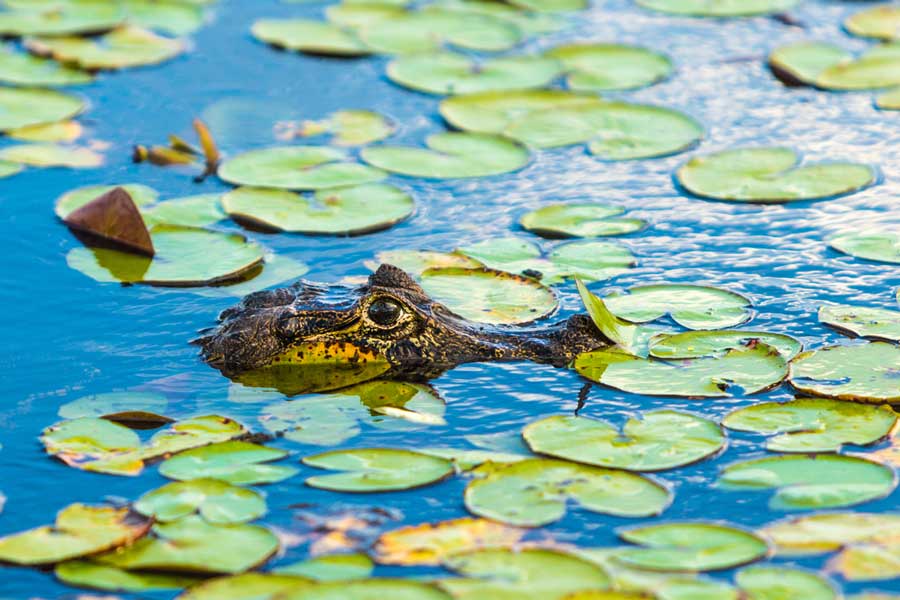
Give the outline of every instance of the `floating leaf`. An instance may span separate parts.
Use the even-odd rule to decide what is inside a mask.
[[[838,251],[858,258],[894,264],[900,264],[900,237],[897,233],[885,231],[886,232],[867,232],[843,234],[830,239],[828,242],[831,247]]]
[[[10,177],[19,173],[24,170],[24,166],[21,164],[3,161],[0,161],[0,179]]]
[[[640,323],[649,322],[669,315],[677,324],[690,329],[718,329],[736,326],[748,321],[751,316],[751,302],[743,296],[724,289],[704,286],[677,284],[663,284],[632,287],[627,294],[610,294],[604,300],[608,308],[621,317],[627,320]]]
[[[63,220],[69,228],[100,239],[111,245],[136,254],[152,257],[155,253],[150,234],[136,204],[124,188],[115,188],[66,215]]]
[[[334,113],[322,121],[304,121],[302,127],[296,134],[302,137],[314,136],[329,133],[333,135],[331,143],[340,146],[359,146],[382,140],[390,136],[395,130],[394,125],[387,119],[378,113],[362,110],[341,110]]]
[[[232,485],[220,480],[199,478],[188,481],[173,482],[145,494],[135,502],[134,507],[137,512],[153,518],[158,522],[171,522],[198,513],[208,522],[217,524],[240,523],[254,520],[266,513],[265,501],[257,492]]]
[[[55,205],[55,212],[59,218],[65,219],[70,213],[101,196],[119,187],[126,191],[138,207],[142,207],[155,203],[158,197],[158,192],[150,187],[138,184],[123,184],[110,186],[87,186],[70,191],[58,198]]]
[[[32,4],[15,6],[19,10],[9,10],[0,12],[0,36],[48,35],[57,36],[75,34],[87,34],[101,32],[112,28],[120,24],[124,16],[119,6],[102,2],[68,6],[64,4],[49,10]]]
[[[582,106],[595,106],[603,102],[594,95],[581,94],[555,89],[538,90],[500,91],[460,95],[444,99],[440,104],[440,115],[456,128],[480,133],[503,134],[512,124],[534,112],[552,109],[560,110]]]
[[[85,104],[81,99],[73,95],[58,91],[35,88],[18,88],[2,87],[0,91],[0,130],[4,131],[25,127],[52,123],[72,118],[84,110]]]
[[[643,526],[620,531],[619,536],[625,541],[643,546],[645,548],[617,550],[613,558],[631,567],[655,571],[704,571],[728,569],[755,561],[767,556],[769,549],[766,541],[754,534],[734,527],[704,523],[669,523],[658,525]]]
[[[92,168],[101,166],[104,162],[103,155],[85,147],[63,146],[64,145],[33,143],[6,147],[0,150],[0,160],[32,166],[43,167]]]
[[[864,345],[852,346],[832,346],[800,354],[791,363],[790,383],[799,391],[816,396],[861,402],[888,403],[900,400],[900,347],[884,342],[873,342]]]
[[[314,198],[308,198],[289,191],[241,187],[226,194],[222,201],[225,211],[234,219],[268,229],[308,234],[343,235],[359,235],[386,229],[406,219],[413,213],[415,205],[412,197],[401,189],[385,184],[365,184],[352,187],[333,188],[317,192]]]
[[[798,0],[637,0],[638,5],[661,12],[672,14],[705,17],[740,17],[761,15],[777,13],[791,9],[796,5]]]
[[[760,530],[761,534],[775,543],[779,556],[790,556],[811,555],[834,551],[850,545],[888,542],[900,536],[900,515],[889,513],[876,514],[872,513],[846,512],[808,515],[789,519],[771,524]]]
[[[356,163],[346,162],[347,155],[345,151],[325,146],[284,146],[250,151],[233,157],[223,162],[218,171],[219,178],[236,185],[305,190],[313,190],[360,185],[379,181],[385,178],[385,174],[380,170]]]
[[[596,203],[585,203],[583,204],[555,204],[547,205],[523,215],[518,222],[524,229],[546,238],[565,238],[576,237],[585,238],[624,235],[642,230],[648,225],[643,219],[623,218],[619,216],[625,212],[624,208]]]
[[[833,327],[839,330],[848,332],[854,335],[871,339],[891,341],[900,341],[900,312],[886,309],[843,305],[826,305],[819,308],[818,316],[820,322]]]
[[[484,519],[462,518],[433,524],[426,523],[416,526],[409,526],[384,533],[379,538],[374,549],[376,560],[383,564],[416,565],[438,565],[456,554],[494,547],[508,547],[518,542],[526,531]]]
[[[454,268],[475,269],[483,267],[481,263],[471,258],[453,253],[431,251],[405,250],[390,250],[379,252],[376,256],[376,260],[367,262],[366,266],[375,272],[380,264],[391,264],[414,276],[418,276],[426,270],[434,268]]]
[[[517,462],[533,457],[533,455],[524,453],[520,454],[510,452],[486,450],[477,450],[440,447],[419,448],[422,453],[447,459],[453,461],[457,469],[463,471],[469,471],[485,463],[508,463]]]
[[[841,48],[824,42],[800,42],[778,47],[768,56],[768,64],[774,75],[786,84],[791,86],[814,85],[819,74],[829,67],[842,62],[852,60],[852,54]]]
[[[49,124],[28,126],[23,128],[11,130],[6,133],[10,138],[23,141],[42,142],[72,142],[79,138],[83,133],[83,129],[79,122],[67,120]]]
[[[595,91],[628,90],[647,86],[667,78],[673,70],[671,61],[665,56],[642,47],[613,44],[573,44],[555,47],[544,54],[560,61],[569,73],[567,80],[568,88],[579,91]]]
[[[636,327],[622,320],[610,312],[603,300],[589,291],[580,279],[576,279],[577,288],[581,298],[594,324],[601,333],[626,352],[631,352],[635,339]]]
[[[743,569],[737,573],[735,578],[738,585],[747,595],[748,600],[780,600],[786,598],[802,598],[806,600],[836,600],[840,597],[830,583],[815,573],[790,568],[769,566],[756,566]]]
[[[12,51],[4,48],[0,53],[0,81],[14,85],[50,87],[87,84],[93,81],[94,77],[89,73],[62,65],[58,62]]]
[[[650,341],[649,353],[651,357],[667,359],[683,359],[717,355],[732,349],[747,347],[757,343],[761,343],[776,349],[786,360],[790,360],[802,351],[802,343],[787,335],[756,331],[733,330],[715,331],[704,331],[700,330],[673,334],[666,333],[655,335]]]
[[[883,110],[900,110],[900,88],[896,88],[880,95],[876,99],[876,103],[877,107]]]
[[[586,510],[623,517],[646,517],[660,514],[669,504],[670,494],[666,488],[651,480],[635,474],[617,470],[604,469],[549,459],[531,459],[507,464],[486,463],[475,471],[477,478],[467,485],[465,496],[466,507],[476,515],[517,526],[536,527],[552,523],[564,517],[568,501],[572,501]]]
[[[278,600],[375,600],[383,598],[389,598],[393,600],[451,600],[450,597],[429,583],[400,579],[365,579],[356,581],[341,581],[321,583],[311,587],[291,590],[278,596]]]
[[[719,484],[729,489],[739,490],[756,489],[776,489],[775,494],[769,504],[771,508],[778,510],[800,510],[844,507],[862,503],[886,496],[895,488],[897,483],[893,470],[880,464],[854,457],[828,454],[809,456],[791,455],[763,458],[732,464],[722,471]]]
[[[356,492],[372,492],[404,490],[422,486],[444,479],[453,473],[453,467],[450,461],[412,451],[380,448],[340,450],[305,457],[302,462],[309,466],[341,472],[336,474],[316,476],[307,479],[306,484],[313,487],[335,491]]]
[[[241,280],[227,285],[205,288],[194,291],[200,295],[214,297],[236,297],[241,298],[249,294],[297,279],[309,272],[309,267],[303,262],[279,255],[267,254],[264,260],[264,265],[248,272]]]
[[[261,19],[254,23],[251,30],[254,37],[276,47],[300,51],[312,54],[352,57],[368,55],[374,52],[352,32],[333,24],[305,19]]]
[[[115,392],[85,396],[67,403],[60,407],[58,415],[65,419],[73,419],[81,417],[104,417],[120,413],[137,411],[164,414],[168,407],[168,400],[161,394],[146,392]]]
[[[209,478],[227,482],[236,485],[253,485],[280,481],[296,474],[297,470],[292,467],[264,464],[286,457],[288,452],[242,441],[227,441],[185,451],[167,460],[160,465],[160,474],[171,479],[188,480]]]
[[[711,456],[723,448],[727,440],[717,423],[689,414],[666,410],[646,412],[639,418],[629,419],[622,430],[604,421],[572,416],[552,416],[533,422],[524,428],[523,437],[533,452],[590,465],[634,471],[660,471],[690,464]]]
[[[886,544],[865,544],[847,547],[831,560],[827,564],[829,571],[840,573],[847,581],[868,581],[893,579],[900,576],[900,547],[893,541]]]
[[[366,162],[381,169],[408,176],[435,179],[463,178],[492,176],[519,170],[528,164],[530,157],[528,150],[514,141],[495,135],[450,132],[430,135],[426,140],[427,149],[414,147],[381,145],[364,148],[361,152],[361,158]]]
[[[372,560],[366,554],[337,554],[316,557],[290,565],[277,568],[274,572],[281,575],[292,575],[306,577],[318,581],[342,581],[366,578],[370,576],[374,568]]]
[[[31,52],[40,56],[48,56],[65,64],[75,65],[86,70],[119,69],[158,64],[169,60],[181,54],[186,48],[184,42],[159,36],[148,30],[133,26],[124,26],[95,38],[69,37],[33,37],[25,40],[25,46]]]
[[[830,44],[802,42],[776,48],[769,57],[769,65],[775,75],[789,85],[813,85],[820,88],[832,90],[862,90],[886,88],[900,85],[900,43],[888,43],[873,47],[857,58],[844,49]]]
[[[64,583],[71,586],[82,587],[113,592],[134,592],[164,590],[178,590],[199,582],[197,578],[188,576],[157,573],[147,573],[133,572],[87,560],[73,560],[59,564],[54,571],[55,576]]]
[[[875,6],[853,14],[844,21],[844,26],[851,34],[863,37],[887,40],[900,38],[900,8],[893,6]]]
[[[141,211],[145,221],[149,225],[164,224],[191,227],[203,227],[214,224],[228,217],[220,206],[221,194],[204,194],[167,200],[142,209]]]
[[[249,572],[236,575],[209,579],[189,589],[179,597],[179,600],[247,600],[251,598],[255,600],[270,600],[281,597],[281,593],[297,590],[314,585],[312,581],[304,577],[281,574]]]
[[[788,148],[768,147],[764,148],[745,148],[730,150],[693,158],[680,168],[677,173],[678,182],[689,192],[700,197],[742,202],[779,203],[833,197],[858,191],[874,183],[877,177],[873,168],[867,165],[847,162],[834,162],[799,165],[799,154]]]

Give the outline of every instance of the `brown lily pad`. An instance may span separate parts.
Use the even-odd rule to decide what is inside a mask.
[[[127,251],[151,257],[155,255],[155,250],[148,230],[137,206],[128,192],[123,187],[116,187],[70,213],[63,219],[67,226],[76,231],[101,240]]]

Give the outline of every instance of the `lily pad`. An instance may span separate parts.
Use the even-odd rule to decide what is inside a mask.
[[[619,217],[625,212],[625,208],[596,203],[582,203],[580,204],[555,204],[547,205],[523,215],[518,222],[524,229],[546,238],[569,238],[573,237],[586,238],[623,235],[640,231],[646,227],[647,222],[641,219]]]
[[[313,199],[289,191],[242,187],[228,193],[223,198],[222,203],[227,213],[234,219],[268,229],[313,235],[360,235],[386,229],[406,219],[413,213],[415,206],[413,198],[402,190],[390,185],[373,183],[349,187],[335,188],[318,191]]]
[[[629,393],[655,396],[714,397],[729,397],[736,387],[744,394],[752,394],[772,388],[781,382],[788,374],[788,363],[774,348],[760,344],[750,348],[733,349],[722,355],[694,359],[672,360],[642,359],[618,350],[598,350],[581,354],[575,359],[574,368],[579,374],[591,380]]]
[[[234,297],[241,298],[251,293],[264,290],[280,284],[284,285],[288,282],[295,280],[309,272],[309,266],[300,261],[284,256],[273,254],[265,254],[263,267],[249,271],[242,279],[227,285],[193,290],[200,295],[214,297]]]
[[[454,253],[420,250],[389,250],[380,252],[376,256],[376,260],[366,262],[366,266],[375,272],[380,264],[391,264],[414,276],[418,276],[426,270],[434,268],[455,268],[476,269],[485,266],[471,258]]]
[[[840,550],[846,546],[887,543],[896,539],[900,532],[900,515],[893,513],[879,513],[842,512],[800,516],[768,525],[760,530],[761,534],[774,542],[779,556],[798,556],[813,555]]]
[[[514,90],[476,93],[456,96],[444,99],[440,104],[440,112],[442,117],[453,126],[459,129],[480,133],[503,134],[511,124],[533,112],[551,109],[565,109],[582,106],[595,106],[604,102],[593,94],[583,94],[553,89],[541,90]]]
[[[636,0],[639,5],[657,11],[671,14],[702,17],[745,17],[778,13],[791,9],[797,4],[798,0]]]
[[[567,84],[570,89],[581,91],[604,91],[636,89],[654,84],[668,77],[674,68],[671,62],[666,56],[642,47],[613,44],[573,44],[555,47],[544,54],[561,62],[569,73],[567,77]]]
[[[119,5],[99,2],[77,6],[60,5],[48,11],[46,7],[34,6],[33,4],[16,6],[17,10],[7,10],[0,13],[0,35],[7,36],[46,35],[58,36],[62,35],[98,33],[115,27],[122,22],[124,16]]]
[[[619,316],[629,321],[640,323],[653,321],[668,315],[678,324],[689,329],[720,329],[737,326],[749,320],[752,315],[750,299],[725,289],[704,286],[680,284],[663,284],[632,287],[627,294],[610,294],[604,300],[609,309]]]
[[[855,346],[832,346],[800,354],[791,363],[790,383],[799,391],[815,396],[860,402],[887,403],[900,401],[900,347],[884,342],[873,342],[868,344]]]
[[[900,110],[900,88],[896,88],[878,96],[876,99],[876,105],[879,109],[886,110]]]
[[[63,92],[46,89],[32,88],[20,88],[2,87],[0,91],[0,130],[5,131],[29,126],[53,123],[74,117],[85,109],[85,104],[80,98]]]
[[[387,598],[394,600],[451,600],[451,597],[441,591],[430,583],[401,579],[372,579],[354,581],[342,581],[321,583],[314,586],[292,590],[278,596],[278,600],[377,600]]]
[[[384,533],[379,537],[374,549],[376,561],[383,564],[414,565],[438,565],[456,554],[494,547],[508,547],[517,543],[525,535],[525,530],[482,519],[462,518],[433,524],[426,524],[405,527]]]
[[[222,481],[237,485],[253,485],[281,481],[298,473],[295,468],[282,465],[271,465],[267,463],[281,459],[289,454],[285,451],[242,441],[227,441],[185,451],[167,460],[160,465],[160,474],[169,478],[183,481],[208,478]]]
[[[893,232],[870,232],[850,233],[834,237],[829,240],[829,245],[837,251],[859,258],[880,262],[895,264],[900,264],[900,235]]]
[[[140,210],[146,223],[150,226],[158,224],[178,225],[188,227],[203,227],[217,223],[227,217],[220,204],[221,194],[203,194],[167,200],[144,208]]]
[[[65,419],[73,419],[83,417],[107,417],[120,413],[137,411],[164,414],[168,407],[168,401],[166,397],[160,394],[147,392],[114,392],[85,396],[77,399],[61,406],[58,412],[59,416]]]
[[[900,8],[893,6],[874,6],[853,14],[844,21],[844,27],[852,34],[862,37],[889,40],[900,38]]]
[[[636,474],[548,459],[531,459],[507,464],[486,463],[474,471],[476,478],[467,486],[464,497],[467,508],[476,515],[517,526],[538,527],[552,523],[562,518],[570,501],[589,511],[623,517],[645,517],[659,515],[670,503],[670,492],[660,484]]]
[[[770,55],[768,63],[774,75],[789,85],[810,85],[829,90],[859,90],[880,89],[900,85],[900,43],[887,43],[871,48],[857,58],[850,52],[838,46],[820,42],[800,42],[776,48]]]
[[[852,60],[852,55],[847,51],[837,46],[822,42],[800,42],[781,46],[772,51],[768,58],[768,66],[776,77],[786,84],[792,86],[815,85],[818,76],[828,68],[838,63]]]
[[[80,123],[76,121],[67,120],[54,123],[39,125],[34,125],[8,131],[7,134],[10,138],[23,141],[40,142],[72,142],[78,139],[82,134],[84,130]]]
[[[164,590],[178,590],[197,583],[198,579],[190,576],[154,573],[146,573],[132,572],[87,560],[73,560],[59,564],[54,571],[55,576],[61,581],[67,585],[113,592],[134,592]]]
[[[802,398],[786,403],[767,403],[752,405],[732,412],[723,419],[723,425],[733,430],[754,432],[768,435],[779,434],[766,440],[766,449],[777,452],[838,452],[843,444],[870,445],[886,437],[897,420],[896,414],[887,406],[878,407],[825,399]]]
[[[364,148],[360,157],[366,162],[381,169],[408,176],[437,179],[484,177],[516,171],[527,165],[530,159],[529,151],[516,142],[500,136],[482,134],[450,132],[430,135],[426,140],[427,149],[414,147],[381,145]]]
[[[818,313],[819,321],[841,331],[848,332],[853,335],[871,339],[891,341],[900,341],[900,312],[891,310],[868,307],[841,305],[825,305],[820,308]]]
[[[777,510],[802,510],[847,507],[884,497],[893,491],[897,483],[893,470],[883,465],[856,457],[827,454],[809,456],[789,455],[756,459],[733,464],[724,469],[719,480],[719,485],[731,490],[752,490],[773,489],[777,490],[768,505]]]
[[[734,330],[714,331],[705,331],[701,330],[673,334],[665,333],[656,335],[650,339],[649,355],[656,358],[669,359],[685,359],[716,355],[734,348],[743,348],[757,343],[761,343],[776,349],[786,360],[790,360],[802,351],[802,343],[788,335],[757,331]]]
[[[365,56],[374,52],[352,32],[335,24],[305,19],[261,19],[254,23],[251,30],[254,37],[276,47],[299,51],[311,54],[350,57]]]
[[[894,542],[889,542],[885,544],[863,544],[856,546],[849,546],[828,562],[828,571],[839,573],[848,581],[869,581],[894,579],[900,575],[900,547]],[[874,600],[882,600],[876,596]]]
[[[331,143],[338,146],[359,146],[384,139],[390,136],[395,130],[394,124],[382,115],[374,112],[362,110],[341,110],[334,113],[326,119],[319,121],[304,121],[297,135],[304,137],[316,136],[328,133],[332,135]]]
[[[554,59],[537,56],[516,56],[476,62],[460,54],[445,52],[441,53],[405,56],[394,60],[387,66],[387,76],[396,83],[407,88],[434,94],[455,94],[502,90],[538,88],[547,85],[559,76],[561,69],[560,63]]]
[[[767,556],[769,549],[766,541],[753,533],[732,527],[706,523],[667,523],[659,525],[643,526],[620,531],[619,536],[625,541],[643,546],[639,549],[626,549],[615,552],[614,559],[629,566],[654,571],[706,571],[728,569],[753,562]]]
[[[243,186],[306,190],[313,190],[360,185],[379,181],[385,178],[385,173],[367,166],[346,161],[347,155],[345,151],[327,146],[284,146],[250,151],[233,157],[223,162],[218,171],[219,177],[229,183]]]
[[[837,600],[841,597],[829,582],[817,574],[797,569],[771,566],[754,566],[743,569],[736,574],[736,583],[747,595],[748,600],[780,600],[786,598],[802,598],[806,600]]]
[[[637,332],[637,327],[619,318],[610,311],[603,300],[589,291],[580,279],[576,279],[577,288],[582,301],[594,324],[601,333],[623,350],[627,352],[632,352]]]
[[[552,416],[533,422],[524,428],[523,437],[533,452],[576,462],[603,467],[644,472],[671,469],[696,462],[715,454],[725,446],[725,437],[718,423],[689,414],[666,410],[646,412],[639,418],[629,418],[622,431],[605,421],[571,416]]]
[[[199,478],[188,481],[173,482],[145,494],[135,502],[134,507],[136,511],[149,517],[153,517],[156,522],[171,522],[198,513],[208,522],[217,524],[240,523],[255,520],[266,513],[266,505],[264,499],[255,491],[242,488],[220,480]]]
[[[87,70],[112,70],[159,64],[168,61],[182,53],[186,47],[184,42],[163,37],[143,28],[132,26],[124,26],[96,38],[66,37],[32,37],[25,40],[25,47],[31,52],[37,55],[50,57],[65,64],[74,65]]]
[[[359,554],[340,554],[320,556],[275,569],[274,573],[281,575],[292,575],[309,578],[316,581],[342,581],[368,578],[375,567],[372,561],[366,554]]]
[[[769,203],[781,203],[833,197],[856,192],[876,182],[877,174],[872,167],[858,163],[842,162],[833,162],[799,165],[799,155],[789,148],[767,147],[733,149],[694,158],[681,167],[676,174],[678,181],[688,192],[701,197],[727,201]]]
[[[58,62],[4,49],[0,53],[0,81],[11,85],[50,87],[89,84],[95,79],[91,74],[80,70],[62,65]]]
[[[453,466],[450,461],[412,451],[381,448],[339,450],[305,457],[302,462],[308,466],[340,472],[335,474],[309,477],[305,483],[313,487],[335,491],[354,492],[376,492],[405,490],[430,484],[450,476],[453,472]]]
[[[281,593],[295,590],[314,585],[312,581],[304,577],[285,574],[248,572],[235,575],[209,579],[189,589],[179,597],[179,600],[246,600],[251,598],[255,600],[271,600],[281,597]]]

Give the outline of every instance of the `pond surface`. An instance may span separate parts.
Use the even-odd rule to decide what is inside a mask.
[[[808,0],[790,12],[805,30],[766,17],[723,21],[666,17],[637,8],[628,0],[607,0],[570,17],[574,27],[530,42],[524,49],[541,49],[572,40],[602,40],[645,45],[670,55],[676,65],[676,75],[663,83],[621,96],[683,110],[705,124],[707,136],[693,153],[653,160],[603,163],[577,147],[537,152],[526,169],[509,175],[458,181],[389,180],[413,192],[418,206],[413,218],[387,231],[353,238],[250,234],[267,247],[310,265],[309,279],[328,283],[368,275],[365,262],[384,249],[444,250],[513,232],[551,248],[556,244],[516,230],[519,216],[551,201],[592,201],[622,205],[651,227],[620,239],[638,258],[637,268],[590,288],[601,295],[638,284],[687,282],[725,287],[751,298],[756,311],[749,328],[793,335],[811,349],[847,339],[817,322],[816,311],[825,301],[895,309],[896,266],[861,261],[829,249],[824,239],[840,231],[900,225],[900,114],[875,110],[870,93],[837,94],[784,86],[764,67],[764,56],[776,45],[800,39],[824,39],[860,49],[869,45],[842,32],[840,22],[859,4]],[[0,225],[7,247],[0,283],[0,304],[5,311],[0,362],[4,381],[0,415],[0,490],[8,497],[0,521],[1,535],[47,523],[58,510],[73,502],[98,503],[110,498],[133,499],[167,481],[151,467],[138,478],[104,476],[72,469],[46,456],[36,437],[58,419],[59,406],[85,395],[128,390],[157,391],[170,398],[169,417],[221,413],[257,428],[261,408],[276,397],[235,394],[229,381],[200,361],[190,339],[236,299],[201,296],[192,291],[98,283],[67,267],[66,253],[80,244],[53,215],[53,202],[61,193],[85,185],[136,181],[158,189],[166,198],[231,189],[213,177],[198,185],[185,173],[131,162],[132,144],[163,142],[168,133],[190,134],[190,119],[200,114],[212,125],[226,154],[273,144],[270,120],[321,118],[338,109],[369,109],[389,116],[401,127],[393,141],[415,144],[445,128],[437,111],[439,98],[402,90],[384,78],[385,57],[340,61],[277,51],[251,38],[248,25],[258,17],[319,16],[323,5],[230,0],[213,9],[213,20],[196,34],[191,52],[163,66],[102,75],[95,84],[77,89],[91,101],[85,121],[93,138],[109,142],[106,166],[92,170],[34,169],[2,182]],[[529,363],[463,365],[431,382],[447,404],[446,425],[398,432],[366,425],[341,447],[469,446],[465,436],[512,433],[540,417],[574,412],[584,380],[572,371]],[[859,193],[832,200],[772,206],[720,203],[689,197],[675,187],[671,174],[688,156],[743,145],[786,145],[800,150],[807,159],[845,159],[879,166],[882,182]],[[288,532],[299,528],[292,505],[390,508],[399,517],[386,527],[464,517],[462,477],[413,491],[351,496],[305,487],[302,480],[315,470],[304,466],[300,475],[264,488],[270,512],[260,523]],[[721,466],[763,454],[759,436],[730,432],[729,448],[716,458],[659,475],[676,494],[661,520],[714,519],[754,529],[785,515],[767,508],[768,492],[730,492],[712,487]],[[637,412],[660,407],[691,411],[717,420],[736,407],[793,397],[787,385],[757,396],[712,400],[642,397],[594,385],[580,414],[620,423]],[[583,547],[614,546],[616,527],[661,519],[621,520],[575,509],[541,534]],[[3,568],[0,596],[7,598],[58,598],[76,593],[39,569]],[[563,317],[583,310],[572,280],[558,286]],[[307,557],[308,545],[299,542],[269,564],[286,564]],[[291,451],[291,462],[320,449],[278,439],[271,444]],[[868,504],[857,510],[878,512],[894,510],[900,491]],[[845,583],[845,592],[872,589],[900,591],[897,580],[864,585]],[[175,593],[145,593],[121,598],[174,597]],[[398,568],[378,567],[377,575],[409,573]],[[818,570],[825,559],[794,561]]]

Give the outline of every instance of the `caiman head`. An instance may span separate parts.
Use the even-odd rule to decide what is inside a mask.
[[[227,376],[246,383],[273,386],[273,379],[310,364],[349,369],[356,373],[355,382],[382,376],[409,379],[428,379],[464,362],[527,360],[564,366],[579,353],[609,344],[585,315],[577,315],[562,323],[543,328],[499,327],[467,321],[433,299],[405,271],[390,265],[381,265],[366,284],[354,289],[340,286],[326,286],[300,281],[289,287],[254,293],[220,315],[219,324],[195,342],[201,346],[203,357]],[[331,375],[324,381],[317,381],[313,387],[335,389],[345,379]]]

